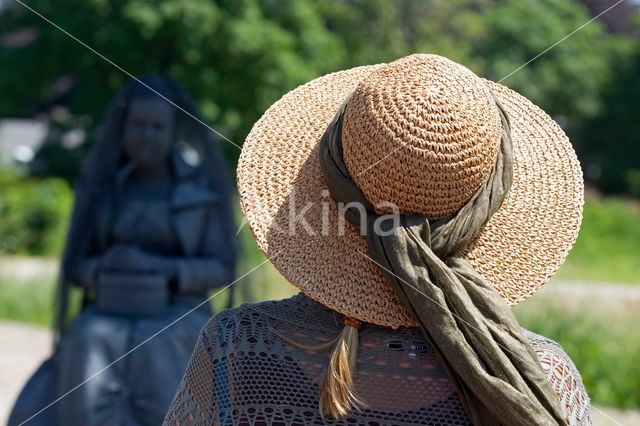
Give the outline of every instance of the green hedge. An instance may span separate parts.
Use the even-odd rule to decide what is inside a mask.
[[[591,198],[587,200],[584,207],[583,220],[579,235],[563,266],[558,271],[557,278],[573,280],[640,283],[640,215],[640,203],[636,200],[610,197],[606,198]]]
[[[5,172],[0,177],[0,254],[57,255],[62,249],[73,201],[73,192],[67,183],[61,178],[27,179]]]
[[[566,301],[551,301],[546,298],[528,301],[514,308],[514,312],[523,327],[557,341],[574,362],[581,375],[589,396],[594,404],[627,409],[640,409],[640,371],[637,364],[640,359],[640,341],[638,337],[637,324],[640,316],[630,309],[616,310],[607,309],[601,310],[590,309],[587,304],[598,304],[597,300],[584,300],[584,309],[577,312],[570,312],[565,305]]]

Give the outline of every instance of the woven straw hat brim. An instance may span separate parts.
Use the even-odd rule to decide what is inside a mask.
[[[294,89],[271,106],[255,125],[244,143],[237,173],[241,205],[258,246],[285,277],[308,296],[337,311],[362,321],[391,327],[416,325],[394,293],[377,266],[368,256],[366,241],[352,225],[345,224],[328,192],[320,167],[318,143],[338,109],[362,79],[382,65],[359,67],[326,75]],[[544,285],[562,263],[576,239],[581,222],[584,188],[581,168],[568,138],[551,117],[523,96],[497,83],[486,81],[503,104],[510,117],[514,152],[514,183],[503,204],[463,255],[484,278],[490,282],[511,306],[530,296]],[[307,220],[291,220],[296,215]]]

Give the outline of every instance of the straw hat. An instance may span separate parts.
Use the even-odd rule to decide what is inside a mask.
[[[577,236],[581,220],[584,190],[580,165],[566,135],[551,117],[524,97],[502,85],[478,77],[467,68],[441,56],[417,54],[386,64],[359,67],[322,76],[288,93],[268,109],[246,138],[238,166],[238,185],[242,208],[260,249],[292,284],[327,307],[362,321],[392,327],[416,325],[369,256],[364,236],[341,217],[324,181],[319,160],[318,143],[340,106],[349,98],[344,117],[342,142],[344,160],[351,177],[380,214],[385,214],[393,203],[404,213],[421,213],[434,220],[457,212],[488,176],[497,156],[501,133],[500,113],[491,95],[492,90],[509,114],[514,154],[514,181],[505,201],[472,243],[462,254],[511,306],[527,298],[544,285],[563,262]]]

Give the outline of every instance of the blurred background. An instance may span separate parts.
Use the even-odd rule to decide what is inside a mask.
[[[590,0],[19,0],[0,0],[0,337],[0,423],[4,418],[23,382],[49,351],[53,298],[58,262],[74,197],[72,187],[85,153],[93,142],[106,103],[129,77],[125,74],[162,73],[176,80],[194,96],[207,124],[239,146],[259,116],[288,90],[326,73],[360,65],[390,61],[413,52],[438,53],[466,65],[476,73],[519,91],[552,115],[571,138],[583,167],[588,191],[582,229],[574,248],[551,284],[514,310],[524,327],[558,341],[578,366],[596,409],[596,424],[640,424],[640,171],[640,1]],[[285,297],[296,291],[267,263],[212,300],[217,309],[243,302]],[[239,275],[263,261],[246,226],[240,231],[244,250]],[[237,147],[218,136],[232,170],[240,153]]]

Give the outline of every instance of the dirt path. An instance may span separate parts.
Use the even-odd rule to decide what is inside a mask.
[[[602,282],[592,282],[570,281],[553,280],[539,291],[539,295],[556,295],[567,296],[567,298],[596,298],[597,300],[635,302],[640,302],[640,284],[625,284]]]
[[[5,321],[0,321],[0,334],[2,341],[0,352],[0,424],[5,425],[11,408],[20,390],[28,378],[48,355],[51,349],[51,334],[49,330],[17,322]]]
[[[0,424],[4,426],[10,409],[22,386],[41,362],[48,356],[51,346],[51,333],[46,329],[9,321],[0,321],[0,334],[2,341],[0,348]],[[579,304],[580,299],[598,300],[599,305],[607,304],[611,307],[621,304],[640,304],[640,286],[633,286],[614,284],[603,284],[560,282],[556,282],[544,288],[536,298],[548,297],[559,298],[575,301]],[[623,411],[602,407],[594,407],[592,411],[593,415],[593,424],[597,426],[622,425],[629,425],[640,426],[640,410]]]
[[[620,410],[604,407],[592,407],[592,420],[594,426],[608,426],[612,425],[635,426],[640,426],[640,410]]]

